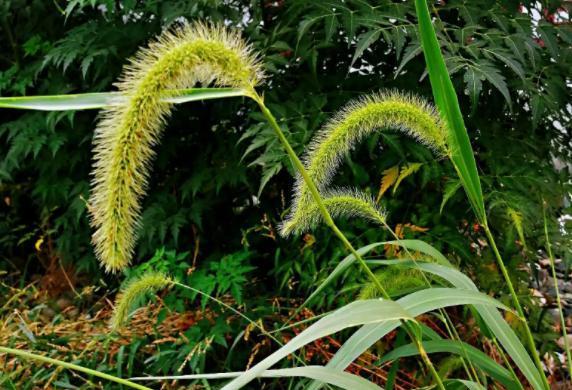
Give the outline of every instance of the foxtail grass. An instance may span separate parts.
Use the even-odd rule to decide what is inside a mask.
[[[544,388],[550,388],[534,339],[523,309],[515,290],[508,271],[497,246],[488,222],[483,194],[474,154],[463,118],[456,93],[442,54],[428,7],[427,0],[415,0],[415,6],[418,19],[419,33],[434,98],[438,109],[449,129],[448,137],[451,148],[450,159],[457,172],[478,221],[482,225],[498,265],[510,294],[513,304],[524,327],[529,351],[533,358]]]
[[[146,190],[149,174],[150,163],[155,153],[154,147],[159,141],[164,124],[172,109],[172,104],[164,100],[166,91],[188,88],[198,83],[235,88],[251,89],[262,81],[263,74],[257,57],[237,33],[220,26],[195,23],[165,32],[145,49],[140,50],[125,69],[117,86],[121,94],[127,98],[123,103],[110,106],[103,111],[94,136],[94,149],[93,176],[90,202],[91,222],[94,229],[93,240],[96,255],[107,271],[115,272],[124,269],[130,262],[136,240],[136,232],[140,219],[141,199]]]
[[[115,305],[110,323],[110,328],[115,331],[120,329],[127,321],[131,312],[134,308],[136,304],[140,302],[146,295],[171,286],[174,282],[169,277],[162,273],[158,272],[148,272],[130,281],[129,281],[125,288],[121,291],[116,299]]]
[[[424,100],[413,95],[390,91],[367,96],[350,103],[336,114],[313,139],[304,158],[304,166],[309,178],[313,180],[324,201],[324,205],[333,217],[344,216],[356,216],[363,217],[383,225],[385,220],[385,213],[379,207],[373,198],[356,190],[328,189],[328,186],[345,155],[359,142],[376,131],[392,130],[401,132],[408,135],[434,150],[439,155],[446,155],[448,148],[446,142],[446,128],[435,109]],[[299,173],[296,181],[291,212],[282,225],[281,230],[282,235],[286,236],[292,233],[301,233],[315,227],[323,218],[305,178]]]
[[[258,59],[238,35],[222,27],[199,24],[190,25],[165,33],[147,48],[140,52],[126,69],[118,86],[121,99],[104,110],[94,138],[95,152],[90,210],[94,229],[93,241],[97,256],[107,271],[118,271],[128,266],[132,256],[140,217],[141,199],[145,193],[155,144],[159,141],[163,126],[172,108],[168,92],[188,88],[196,83],[209,84],[237,89],[257,103],[290,157],[298,175],[292,211],[282,226],[282,234],[297,233],[310,229],[324,222],[343,243],[362,268],[382,297],[389,299],[387,291],[362,257],[335,223],[333,218],[355,216],[367,218],[387,227],[384,211],[378,208],[374,200],[359,191],[330,188],[331,180],[344,155],[359,141],[376,130],[390,128],[412,136],[435,151],[438,156],[448,155],[458,173],[472,206],[488,237],[520,317],[525,318],[487,222],[482,193],[474,157],[450,79],[447,73],[431,24],[425,0],[416,0],[422,42],[438,111],[415,97],[394,93],[375,95],[351,104],[330,122],[312,144],[304,162],[299,159],[255,88],[263,77]],[[162,274],[146,274],[130,283],[118,298],[112,326],[115,330],[124,323],[136,301],[147,293],[171,285],[172,281]],[[401,321],[438,387],[444,390],[444,384],[424,349],[417,327],[404,314]],[[542,367],[529,329],[525,322],[529,346],[543,377]],[[254,374],[246,372],[246,378],[229,386],[234,389],[251,380]],[[456,292],[449,291],[453,299]],[[482,301],[468,300],[474,304]]]

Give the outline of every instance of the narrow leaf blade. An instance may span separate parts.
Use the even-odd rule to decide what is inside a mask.
[[[448,73],[433,26],[426,0],[415,0],[420,36],[434,97],[439,111],[444,117],[449,129],[449,141],[451,148],[451,159],[457,170],[471,204],[479,220],[483,222],[486,216],[481,185],[473,152],[454,88]]]
[[[103,92],[101,93],[93,93],[62,95],[32,96],[14,97],[0,97],[0,108],[7,108],[46,111],[61,111],[76,110],[99,109],[123,103],[128,98],[118,92]],[[177,104],[193,101],[243,96],[247,95],[244,90],[235,88],[194,88],[181,90],[167,91],[163,100],[170,103]]]
[[[311,342],[349,327],[367,324],[389,322],[398,322],[402,319],[411,319],[411,317],[398,303],[388,300],[373,299],[369,300],[355,301],[324,317],[303,331],[278,350],[225,386],[222,390],[236,390],[246,385],[282,359]]]

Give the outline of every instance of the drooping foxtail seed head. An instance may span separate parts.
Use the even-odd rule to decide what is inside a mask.
[[[378,206],[373,198],[357,190],[351,190],[343,189],[328,192],[322,195],[322,199],[325,206],[332,218],[346,217],[344,218],[360,217],[382,225],[385,223],[385,212]],[[323,222],[323,217],[313,199],[310,199],[307,207],[304,208],[304,214],[300,213],[296,213],[293,218],[286,220],[281,226],[280,231],[283,236],[287,236],[293,233],[302,233],[308,231]]]
[[[431,148],[440,156],[448,153],[446,127],[436,110],[422,99],[410,95],[393,92],[386,92],[365,97],[349,104],[338,113],[314,138],[309,147],[305,159],[305,168],[321,194],[333,193],[327,188],[343,158],[356,144],[376,131],[389,129],[403,132]],[[306,184],[300,174],[296,181],[292,210],[290,214],[283,224],[281,232],[286,235],[292,232],[303,232],[316,225],[322,219],[317,215],[318,209]],[[324,202],[329,211],[335,216],[362,216],[383,224],[384,215],[370,198],[356,191],[350,192],[339,192],[331,198],[324,194]]]
[[[169,277],[162,273],[156,272],[149,272],[129,282],[125,288],[120,293],[116,299],[115,305],[110,323],[111,330],[118,330],[123,326],[137,303],[149,293],[153,293],[170,286],[173,282]]]
[[[119,271],[128,265],[132,256],[141,209],[140,201],[146,190],[150,164],[154,154],[153,146],[158,143],[164,123],[171,110],[172,105],[161,100],[167,90],[190,88],[197,83],[210,84],[252,90],[263,78],[263,73],[258,59],[249,46],[240,38],[239,34],[223,27],[198,23],[184,26],[163,34],[147,48],[140,51],[126,68],[117,86],[127,99],[122,103],[104,110],[94,136],[94,156],[91,200],[91,222],[94,229],[93,239],[96,255],[107,271]]]

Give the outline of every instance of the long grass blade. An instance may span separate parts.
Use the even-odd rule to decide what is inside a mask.
[[[449,130],[449,142],[451,149],[451,159],[457,170],[470,202],[478,218],[481,222],[485,221],[486,216],[481,185],[473,152],[458,101],[456,93],[448,73],[432,23],[427,4],[427,0],[415,0],[416,11],[418,16],[419,30],[422,45],[433,93],[437,107],[447,123]]]
[[[506,351],[528,380],[534,389],[544,389],[543,383],[539,373],[529,355],[517,336],[497,310],[489,305],[474,305],[476,309],[492,332],[500,342]],[[398,324],[384,324],[366,325],[356,331],[338,351],[330,361],[327,366],[343,370],[354,360],[390,331],[396,328]],[[478,291],[476,285],[465,275],[456,269],[432,263],[401,261],[399,265],[418,269],[439,276],[458,289],[474,292]],[[417,302],[410,300],[414,293],[397,300],[403,308],[414,316],[420,314],[414,309]],[[383,259],[369,263],[384,264]],[[388,266],[396,262],[387,262]]]
[[[441,264],[450,266],[451,265],[444,255],[432,246],[421,240],[409,239],[399,240],[385,241],[373,243],[357,249],[357,253],[363,255],[378,247],[386,245],[394,245],[402,247],[412,251],[420,252],[431,257],[437,262]],[[357,260],[354,255],[350,254],[341,261],[327,277],[297,309],[295,314],[302,310],[305,307],[322,292],[325,287],[326,287],[337,278]]]
[[[231,382],[222,389],[225,390],[235,390],[240,388],[256,378],[279,361],[300,348],[318,339],[337,332],[346,328],[366,324],[374,324],[382,322],[395,321],[399,324],[399,320],[412,318],[400,305],[393,301],[387,300],[372,299],[372,300],[355,301],[339,309],[315,323],[291,340],[284,346]]]
[[[473,291],[450,288],[430,288],[413,293],[397,302],[386,300],[366,300],[354,302],[323,318],[298,335],[283,347],[265,359],[223,388],[223,390],[236,390],[247,384],[263,372],[294,351],[313,341],[348,327],[363,324],[367,326],[387,325],[390,331],[403,323],[399,320],[411,318],[429,311],[449,306],[470,304],[497,307],[509,310],[508,308],[496,300],[484,294]],[[411,310],[403,310],[407,306]]]
[[[323,366],[307,366],[305,367],[299,367],[282,369],[268,370],[261,373],[258,377],[267,378],[302,377],[317,380],[348,390],[364,389],[365,390],[381,390],[381,388],[366,379],[356,375],[345,372],[336,371]],[[141,377],[129,378],[133,381],[147,380],[183,380],[206,379],[220,379],[235,378],[244,374],[244,372],[230,372],[228,373],[202,374],[170,376]]]
[[[457,97],[436,37],[426,0],[415,0],[415,5],[418,18],[419,32],[432,88],[434,97],[438,108],[449,127],[449,134],[450,158],[457,171],[469,200],[478,220],[483,226],[491,247],[510,293],[519,317],[524,321],[523,325],[529,350],[533,358],[542,382],[542,388],[546,389],[550,387],[545,374],[542,361],[536,348],[535,341],[516,293],[506,267],[498,250],[493,236],[488,225],[481,185],[477,169],[474,155],[460,109]]]
[[[34,96],[12,97],[0,97],[0,108],[6,108],[47,111],[56,111],[79,110],[98,109],[123,103],[129,98],[118,92],[103,92],[101,93],[93,93],[62,95]],[[245,96],[246,92],[242,89],[236,88],[194,88],[180,90],[166,91],[163,100],[170,103],[177,104],[193,101]]]
[[[14,355],[27,360],[36,360],[44,363],[51,364],[64,368],[81,372],[126,386],[132,388],[140,390],[152,390],[151,388],[120,378],[85,367],[51,358],[33,353],[29,351],[22,350],[3,347],[0,346],[0,353],[4,353]]]
[[[453,379],[445,381],[448,390],[454,390],[462,388],[466,388],[470,390],[486,390],[485,387],[480,384],[476,383],[472,381],[459,379]]]
[[[457,340],[433,340],[429,341],[424,341],[423,345],[427,353],[451,353],[460,355],[464,354],[478,367],[485,372],[492,378],[496,380],[510,390],[516,389],[520,389],[520,385],[516,383],[511,373],[487,355],[473,346]],[[416,356],[419,352],[414,344],[408,344],[396,348],[392,350],[381,359],[380,364],[405,357]]]

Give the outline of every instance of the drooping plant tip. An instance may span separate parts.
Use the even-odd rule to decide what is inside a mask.
[[[439,156],[448,155],[447,134],[445,125],[435,108],[422,99],[413,95],[391,91],[368,95],[350,103],[336,114],[313,139],[304,160],[308,174],[315,183],[323,198],[324,204],[333,217],[361,217],[383,225],[385,221],[385,213],[371,196],[357,190],[337,189],[327,189],[345,155],[351,151],[355,145],[376,131],[394,130],[404,133],[430,148]],[[298,174],[294,192],[292,210],[281,226],[281,235],[286,236],[292,233],[302,233],[313,228],[321,222],[323,218],[318,208],[313,201],[311,192],[302,177]]]
[[[137,303],[149,293],[153,293],[170,286],[173,282],[166,274],[158,272],[149,272],[130,281],[126,286],[119,294],[116,300],[115,305],[110,323],[110,328],[115,331],[120,329],[127,321],[131,311]]]
[[[164,33],[147,47],[139,52],[125,69],[117,87],[127,98],[125,103],[107,108],[103,111],[94,136],[94,154],[90,203],[91,223],[94,230],[92,238],[96,255],[107,271],[115,272],[124,269],[129,263],[133,254],[137,230],[140,223],[141,200],[147,189],[151,161],[155,153],[153,148],[159,141],[164,123],[171,111],[172,105],[161,100],[169,90],[189,88],[198,83],[237,88],[251,91],[264,77],[260,63],[250,46],[243,41],[238,33],[221,26],[196,23],[182,26]]]

